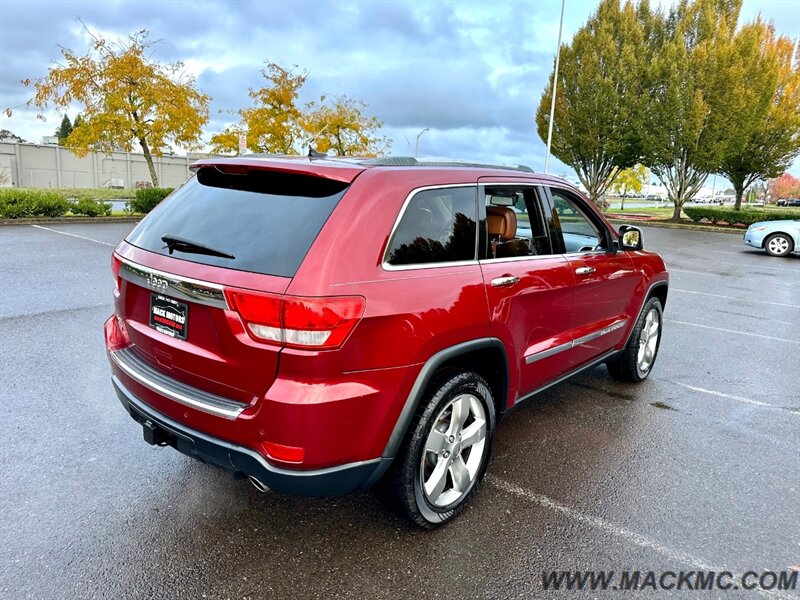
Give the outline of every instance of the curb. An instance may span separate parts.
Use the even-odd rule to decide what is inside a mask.
[[[42,218],[0,219],[0,226],[27,225],[66,224],[106,223],[138,223],[144,216],[130,217],[124,216],[122,217],[66,217]]]
[[[692,230],[704,232],[722,233],[744,235],[746,228],[742,227],[740,228],[680,223],[675,223],[656,220],[648,221],[637,219],[622,219],[615,217],[610,217],[606,216],[607,220],[612,223],[623,224],[628,224],[636,226],[664,228],[669,229],[675,229]]]

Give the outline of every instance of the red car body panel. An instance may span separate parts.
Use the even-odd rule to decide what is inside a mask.
[[[567,260],[561,255],[525,261],[482,261],[482,267],[490,309],[490,334],[503,342],[509,357],[509,396],[505,400],[506,407],[513,405],[518,395],[524,395],[557,378],[568,370],[562,356],[554,355],[538,361],[534,364],[526,364],[526,357],[557,347],[570,339],[573,314],[573,295],[574,279]],[[509,276],[519,277],[520,281],[512,287],[492,287],[491,280]]]
[[[276,467],[302,472],[382,458],[425,364],[440,351],[474,340],[498,339],[506,352],[506,397],[498,399],[501,409],[603,354],[623,347],[653,283],[668,281],[661,257],[647,252],[613,252],[587,256],[556,255],[525,260],[475,261],[467,264],[395,269],[382,264],[392,230],[409,196],[420,188],[489,182],[516,182],[572,188],[560,179],[487,169],[445,168],[368,167],[350,162],[246,158],[199,161],[192,169],[216,165],[223,169],[255,169],[304,174],[351,184],[325,223],[293,277],[280,277],[217,267],[157,254],[122,241],[115,254],[133,265],[218,286],[304,297],[357,296],[367,299],[364,314],[344,344],[335,350],[296,349],[255,341],[235,309],[189,303],[189,339],[174,339],[148,326],[150,289],[122,278],[116,293],[116,316],[127,329],[132,351],[151,368],[175,381],[247,405],[233,421],[175,401],[143,385],[111,359],[113,377],[150,408],[194,431],[256,452]],[[620,321],[625,320],[611,334],[528,364],[530,358]],[[264,443],[303,449],[303,461],[293,463],[271,456]],[[492,279],[512,275],[521,279],[514,287],[493,287]],[[579,278],[574,269],[585,266],[596,269],[590,276]],[[611,236],[617,232],[603,219]]]

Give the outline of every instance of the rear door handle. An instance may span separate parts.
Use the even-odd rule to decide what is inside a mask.
[[[597,270],[593,267],[580,267],[575,269],[575,273],[579,275],[586,275],[594,273]]]
[[[499,287],[510,286],[515,284],[519,282],[519,277],[513,276],[504,276],[491,280],[491,285],[494,287]]]

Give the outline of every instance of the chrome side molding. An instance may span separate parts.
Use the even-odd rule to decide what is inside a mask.
[[[601,329],[566,343],[538,352],[525,356],[525,364],[531,364],[535,362],[581,345],[617,330],[623,327],[629,322],[629,318],[620,319]]]

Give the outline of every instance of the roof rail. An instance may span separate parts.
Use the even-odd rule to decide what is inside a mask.
[[[418,166],[441,167],[459,167],[488,168],[519,171],[529,173],[534,173],[533,169],[525,165],[509,165],[480,163],[476,162],[441,159],[417,159],[413,157],[395,156],[383,157],[362,160],[359,164],[370,166]]]

